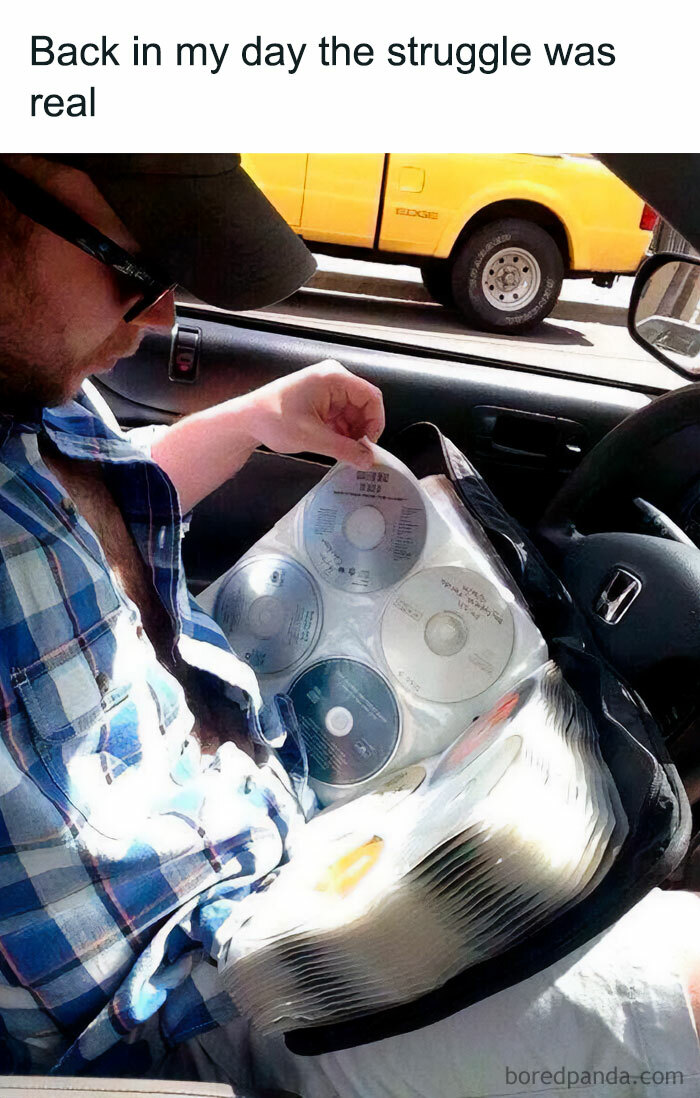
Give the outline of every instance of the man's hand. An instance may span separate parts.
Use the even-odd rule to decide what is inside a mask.
[[[385,421],[382,393],[377,387],[351,373],[336,361],[328,360],[271,383],[242,398],[241,403],[247,408],[246,425],[255,442],[281,453],[296,453],[306,451],[332,457],[363,468],[370,468],[372,456],[363,439],[375,442],[384,430]]]
[[[334,361],[326,361],[280,379],[253,392],[187,417],[171,426],[153,445],[152,457],[170,476],[178,492],[181,506],[184,513],[239,470],[260,443],[279,453],[309,452],[325,455],[368,469],[373,462],[364,437],[376,442],[385,427],[382,393],[375,386],[351,373]]]

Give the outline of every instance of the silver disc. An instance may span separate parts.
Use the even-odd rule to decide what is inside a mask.
[[[381,637],[385,658],[393,674],[411,692],[425,699],[441,702],[457,702],[475,697],[496,682],[509,662],[514,642],[514,626],[512,612],[494,585],[477,572],[457,567],[436,567],[416,573],[401,586],[388,603],[382,618]]]
[[[380,773],[394,754],[399,739],[400,723],[398,704],[391,688],[382,676],[361,661],[345,658],[329,658],[302,670],[288,690],[308,756],[310,777],[328,785],[347,786],[363,781]]]
[[[234,568],[218,593],[214,609],[214,616],[229,640],[234,651],[259,674],[272,674],[292,668],[311,652],[318,639],[322,621],[322,601],[317,585],[308,571],[294,560],[279,556],[263,556],[246,560]]]
[[[303,527],[305,547],[318,574],[335,588],[356,593],[371,592],[388,587],[406,575],[420,557],[426,538],[426,510],[420,491],[406,476],[392,467],[379,465],[366,472],[343,464],[311,497],[305,508]]]

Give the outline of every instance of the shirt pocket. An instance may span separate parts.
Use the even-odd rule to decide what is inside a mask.
[[[82,824],[74,809],[95,828],[110,837],[121,837],[132,824],[139,805],[131,799],[133,779],[142,764],[143,750],[140,734],[139,709],[134,684],[140,648],[130,616],[121,609],[101,620],[86,631],[22,669],[13,671],[13,685],[25,708],[33,746],[54,786],[52,793],[75,825]]]

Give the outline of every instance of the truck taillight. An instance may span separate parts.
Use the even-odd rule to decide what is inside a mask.
[[[643,209],[640,221],[640,229],[647,231],[653,231],[658,221],[658,214],[651,206],[645,203]]]

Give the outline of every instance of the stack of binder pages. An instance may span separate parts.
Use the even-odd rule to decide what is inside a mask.
[[[373,791],[321,813],[305,829],[297,852],[251,900],[245,921],[224,948],[219,965],[226,988],[260,1031],[269,1032],[343,1021],[421,997],[459,973],[514,946],[590,893],[606,874],[627,833],[627,823],[614,785],[599,750],[592,718],[551,661],[505,694],[494,708],[470,725],[445,753],[394,774]]]

